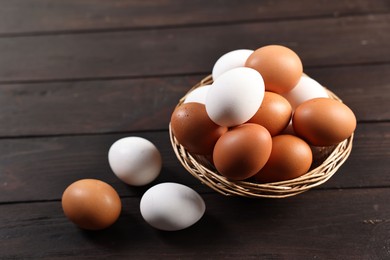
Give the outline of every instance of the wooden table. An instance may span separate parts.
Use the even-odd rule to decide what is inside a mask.
[[[252,259],[390,259],[390,254],[390,102],[390,4],[388,0],[280,1],[205,1],[153,0],[149,1],[101,0],[36,1],[0,0],[0,259],[55,259],[60,258],[125,259],[218,259],[223,258]],[[266,44],[283,44],[293,49],[301,56],[306,72],[336,93],[356,114],[358,122],[352,155],[331,180],[318,188],[297,196],[285,199],[251,199],[223,196],[196,181],[178,162],[171,148],[168,132],[170,115],[179,98],[193,85],[209,73],[216,59],[227,51],[243,48],[255,49]],[[175,232],[158,231],[146,224],[140,215],[139,204],[142,194],[152,185],[167,181],[182,183],[195,189],[205,199],[207,210],[202,220],[186,230]],[[97,232],[81,231],[65,218],[60,203],[63,191],[71,183],[82,178],[96,178],[110,183],[120,194],[123,206],[120,218],[111,228]],[[158,179],[146,187],[130,187],[119,181],[110,170],[106,153],[113,142],[124,136],[140,136],[151,140],[161,150],[164,166]]]

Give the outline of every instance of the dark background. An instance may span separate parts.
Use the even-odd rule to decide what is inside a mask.
[[[168,0],[163,1],[85,0],[49,1],[0,0],[0,259],[113,258],[139,259],[187,258],[218,259],[222,258],[253,259],[390,259],[390,254],[390,148],[390,4],[389,0],[279,1],[190,1]],[[178,101],[190,87],[210,73],[214,63],[222,54],[231,50],[245,48],[255,49],[268,44],[283,44],[296,51],[302,59],[305,72],[336,93],[356,113],[358,124],[351,156],[331,180],[319,187],[300,195],[285,199],[251,199],[223,196],[197,182],[178,162],[170,146],[168,127],[171,112]],[[194,188],[205,199],[207,210],[201,221],[186,230],[175,232],[163,232],[153,229],[144,222],[139,212],[139,202],[144,191],[151,186],[166,181],[178,182]],[[62,193],[69,184],[82,178],[96,178],[107,182],[115,188],[122,198],[123,210],[118,222],[107,230],[96,232],[81,231],[64,217],[60,201]],[[162,153],[164,166],[159,178],[147,187],[133,188],[121,183],[110,170],[106,153],[113,142],[124,136],[141,136],[153,141]]]

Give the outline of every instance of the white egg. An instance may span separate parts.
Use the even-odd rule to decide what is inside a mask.
[[[183,103],[187,103],[194,102],[198,103],[205,104],[206,97],[211,85],[205,85],[200,87],[199,87],[190,92],[186,97]]]
[[[256,113],[260,106],[264,97],[264,82],[262,77],[259,72],[250,68],[242,67],[227,71],[214,81],[207,95],[205,104],[207,113],[211,120],[215,122],[216,124],[229,127],[241,124],[247,121]]]
[[[225,72],[231,69],[239,67],[244,67],[246,61],[250,55],[254,52],[253,50],[245,49],[238,49],[240,50],[235,50],[227,53],[220,57],[216,62],[213,67],[212,72],[212,76],[215,81],[220,75],[221,75]]]
[[[290,91],[282,94],[289,102],[291,104],[293,111],[301,104],[306,101],[311,99],[316,98],[322,97],[327,98],[329,97],[324,87],[316,81],[306,75],[303,75],[297,85]]]
[[[176,183],[167,182],[156,185],[147,190],[141,198],[140,207],[141,214],[146,222],[155,228],[167,231],[174,231],[184,229],[196,223],[203,215],[205,211],[205,203],[201,196],[194,190],[184,185]]]
[[[160,173],[162,166],[162,161],[160,153],[154,144],[150,142],[150,141],[140,137],[126,137],[116,141],[110,148],[108,154],[108,158],[109,164],[112,170],[117,177],[124,182],[130,185],[138,186],[145,185],[153,181]]]

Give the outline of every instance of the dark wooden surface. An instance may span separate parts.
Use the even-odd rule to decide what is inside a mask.
[[[56,259],[60,258],[193,259],[390,259],[390,249],[390,4],[388,0],[280,1],[186,1],[172,0],[160,1],[90,0],[48,1],[0,0],[0,259]],[[306,72],[336,93],[356,114],[358,122],[352,154],[334,177],[322,186],[295,197],[281,200],[233,198],[217,194],[191,177],[177,161],[170,146],[168,128],[170,115],[179,98],[194,84],[209,73],[216,59],[225,52],[239,48],[255,48],[272,43],[285,45],[295,49],[302,58]],[[179,182],[194,188],[205,199],[207,210],[201,221],[188,229],[176,232],[160,232],[148,226],[139,214],[139,200],[149,186],[165,181]],[[100,232],[81,231],[63,216],[60,200],[62,193],[69,184],[81,178],[98,178],[111,184],[122,197],[123,210],[118,222],[108,229]],[[107,150],[113,142],[124,136],[142,136],[154,142],[163,156],[163,170],[157,180],[145,187],[130,187],[120,182],[112,173],[107,162]]]

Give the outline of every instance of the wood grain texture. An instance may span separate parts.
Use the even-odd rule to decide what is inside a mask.
[[[213,1],[147,0],[75,0],[61,1],[39,0],[0,0],[0,259],[258,259],[390,259],[390,209],[388,201],[390,194],[390,47],[390,2],[386,0],[332,0],[310,1],[267,0],[261,1],[239,0]],[[176,158],[170,144],[167,128],[171,113],[178,100],[193,85],[210,72],[215,61],[223,54],[234,49],[249,48],[254,49],[267,44],[281,44],[292,48],[301,56],[305,72],[337,94],[356,114],[358,123],[351,155],[335,175],[320,187],[288,199],[249,199],[223,196],[206,187],[184,170]],[[167,181],[182,183],[193,188],[205,199],[207,209],[205,216],[194,226],[180,232],[160,232],[147,225],[139,213],[139,203],[142,195],[152,185]],[[63,192],[68,185],[81,178],[96,178],[110,183],[122,197],[123,209],[119,221],[109,229],[98,232],[86,232],[77,228],[64,217],[60,201]],[[112,143],[124,136],[141,136],[155,143],[163,157],[162,175],[145,187],[131,187],[124,184],[111,172],[106,156]]]
[[[382,64],[384,65],[366,66],[361,66],[312,69],[308,69],[307,73],[323,85],[336,93],[354,112],[359,122],[360,121],[388,121],[390,118],[390,79],[388,77],[390,70],[390,64]]]
[[[179,164],[170,145],[168,131],[161,132],[138,132],[126,134],[108,135],[96,135],[42,138],[12,139],[0,141],[4,141],[3,145],[0,145],[0,149],[4,149],[1,157],[0,170],[1,187],[0,202],[15,201],[46,200],[59,199],[66,187],[76,180],[86,178],[94,178],[103,180],[113,185],[121,195],[132,196],[145,191],[145,187],[131,188],[119,181],[112,172],[109,166],[107,157],[110,146],[121,137],[130,136],[140,136],[146,138],[155,144],[161,152],[163,160],[163,167],[161,175],[154,183],[166,181],[175,181],[190,185],[198,184]]]
[[[69,134],[102,133],[122,132],[148,130],[166,130],[173,110],[179,99],[197,82],[205,75],[196,76],[159,77],[140,79],[70,82],[0,85],[0,136],[4,137]],[[378,65],[354,66],[343,67],[310,69],[305,72],[336,93],[355,113],[359,121],[371,121],[390,120],[390,111],[385,104],[390,104],[390,64]]]
[[[177,77],[122,80],[52,83],[43,83],[12,85],[6,85],[0,86],[0,101],[3,107],[0,118],[0,134],[4,136],[27,135],[73,134],[78,133],[100,133],[141,130],[167,129],[171,114],[178,101],[201,77],[197,76],[190,77],[189,76]]]
[[[57,2],[46,0],[25,1],[21,0],[2,0],[0,11],[0,35],[10,35],[30,33],[47,33],[80,32],[88,30],[141,28],[171,26],[182,26],[229,22],[227,23],[271,19],[291,19],[320,16],[336,17],[344,15],[388,12],[390,8],[389,1],[383,0],[363,1],[365,0],[351,1],[346,0],[318,1],[304,0],[297,4],[287,0],[258,1],[244,0],[212,1],[197,0],[193,1],[167,0],[163,1],[157,0],[135,0],[131,1],[121,0],[106,1],[102,0],[72,0]],[[15,19],[15,17],[22,17],[25,19]]]
[[[187,28],[174,28],[155,30],[59,35],[53,35],[37,37],[0,38],[0,82],[29,81],[126,77],[135,77],[157,75],[208,73],[219,56],[231,50],[245,48],[255,49],[266,44],[281,44],[293,48],[301,57],[305,67],[390,62],[390,49],[387,44],[390,40],[390,14],[333,18],[323,18],[319,19],[237,24]]]
[[[149,187],[157,183],[168,181],[178,182],[195,188],[202,193],[215,193],[210,189],[203,185],[185,170],[177,160],[171,146],[167,130],[159,132],[137,132],[125,134],[76,136],[43,138],[11,139],[0,140],[0,181],[1,192],[0,197],[0,202],[47,200],[59,199],[67,186],[77,180],[84,178],[97,178],[112,184],[122,196],[136,196],[143,193]],[[379,123],[375,124],[362,124],[358,126],[351,156],[330,181],[319,187],[321,189],[368,187],[378,187],[390,186],[389,158],[390,134],[389,129],[390,123]],[[107,152],[112,143],[123,136],[140,136],[146,138],[156,144],[163,157],[163,168],[160,176],[152,183],[146,187],[134,188],[121,183],[110,170],[107,159]]]
[[[0,205],[1,218],[0,227],[0,250],[2,259],[22,258],[47,259],[72,258],[105,259],[109,257],[117,259],[197,259],[201,258],[212,259],[226,258],[241,259],[364,259],[386,259],[390,257],[389,233],[390,229],[390,210],[388,206],[389,188],[377,189],[337,190],[315,191],[287,199],[275,200],[253,200],[223,197],[211,194],[203,195],[207,207],[205,215],[198,223],[186,230],[175,232],[160,232],[147,225],[143,220],[139,212],[140,197],[122,199],[123,209],[118,222],[108,229],[100,232],[86,232],[77,228],[64,217],[59,201],[42,203]]]

